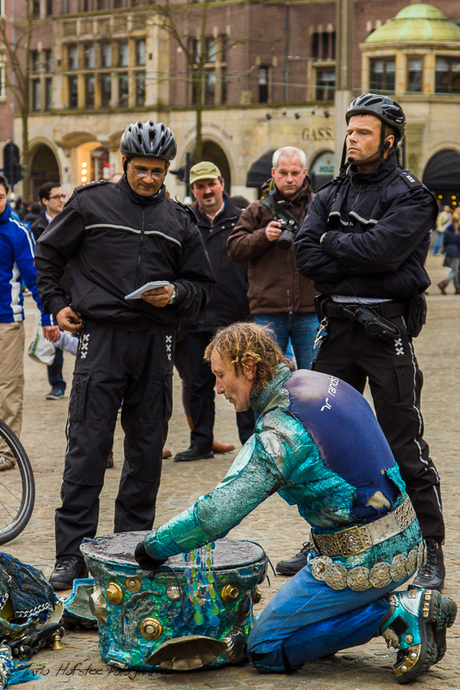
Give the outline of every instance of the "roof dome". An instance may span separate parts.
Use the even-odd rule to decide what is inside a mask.
[[[450,42],[455,41],[460,42],[460,26],[448,20],[438,8],[428,4],[417,3],[410,5],[402,10],[392,19],[370,34],[365,41],[366,44],[396,42]]]

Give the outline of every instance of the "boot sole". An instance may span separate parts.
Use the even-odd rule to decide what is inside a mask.
[[[399,659],[394,668],[398,684],[405,684],[411,681],[426,671],[443,658],[446,650],[446,628],[453,625],[457,611],[457,607],[454,601],[435,590],[425,590],[421,599],[419,613],[421,619],[419,624],[421,636],[420,652],[417,645],[401,650]],[[411,654],[415,654],[418,658],[411,659]]]

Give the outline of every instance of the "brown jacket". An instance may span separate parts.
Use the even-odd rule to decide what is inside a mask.
[[[280,312],[314,312],[313,300],[317,293],[314,289],[311,281],[303,276],[296,269],[293,245],[288,251],[280,249],[276,241],[272,242],[266,237],[265,228],[273,218],[271,210],[260,200],[249,205],[243,212],[228,239],[227,247],[230,258],[236,262],[249,262],[248,271],[248,280],[249,284],[248,297],[251,314],[258,314]],[[301,222],[305,216],[312,198],[312,192],[309,179],[307,176],[298,196],[290,202],[276,189],[276,198],[286,201],[285,207]],[[262,188],[263,193],[268,194],[269,181]]]

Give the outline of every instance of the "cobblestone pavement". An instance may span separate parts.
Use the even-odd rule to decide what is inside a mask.
[[[33,667],[43,678],[24,685],[24,689],[78,690],[83,687],[98,690],[177,688],[181,690],[247,688],[270,690],[276,688],[323,690],[383,690],[397,685],[392,669],[395,655],[387,650],[382,638],[314,664],[309,664],[293,676],[259,675],[249,666],[221,668],[214,671],[167,675],[123,672],[109,667],[99,658],[97,632],[74,630],[66,633],[61,651],[44,650],[33,658]],[[416,343],[418,358],[425,375],[423,403],[427,440],[442,477],[444,505],[448,530],[445,551],[448,576],[446,592],[460,602],[460,543],[458,536],[460,517],[460,485],[456,474],[459,452],[458,422],[454,418],[460,408],[458,387],[455,373],[460,362],[460,297],[440,295],[436,285],[444,276],[441,257],[429,256],[428,265],[434,285],[430,288],[428,323]],[[48,388],[45,368],[26,357],[25,415],[22,439],[33,464],[37,490],[36,506],[29,525],[21,535],[5,547],[7,551],[41,569],[49,577],[54,561],[53,513],[58,504],[65,443],[64,431],[68,397],[61,401],[44,401]],[[293,509],[275,495],[258,507],[230,536],[251,539],[260,543],[274,563],[295,553],[308,536],[306,524]],[[224,474],[235,456],[233,453],[213,459],[189,464],[166,460],[158,500],[157,525],[162,523],[186,507],[199,495],[212,488]],[[448,651],[443,661],[416,682],[416,686],[428,690],[460,688],[460,627],[457,623],[448,633]],[[122,430],[117,424],[114,449],[115,467],[107,471],[105,486],[101,497],[100,534],[110,534],[113,528],[113,500],[116,493],[122,461]],[[167,445],[174,453],[188,446],[188,433],[180,402],[178,380],[175,376],[175,404]],[[234,409],[220,397],[217,401],[216,438],[237,443]],[[263,597],[259,609],[267,602],[286,579],[272,576],[262,587]],[[33,328],[34,306],[30,297],[26,300],[28,334]],[[72,356],[65,353],[66,381],[71,381]]]

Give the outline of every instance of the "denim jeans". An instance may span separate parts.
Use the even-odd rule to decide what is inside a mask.
[[[316,350],[314,343],[318,326],[318,320],[315,313],[307,312],[277,312],[268,314],[257,314],[253,316],[254,323],[264,326],[270,326],[274,332],[276,341],[280,348],[285,353],[290,339],[293,347],[298,369],[311,369],[311,365],[315,355]]]
[[[334,590],[313,578],[308,564],[282,587],[268,604],[254,625],[248,641],[248,651],[252,664],[261,672],[286,672],[300,668],[309,661],[314,661],[343,649],[364,644],[379,634],[380,622],[390,607],[384,596],[403,582],[393,583],[385,587],[358,592],[350,589]]]

